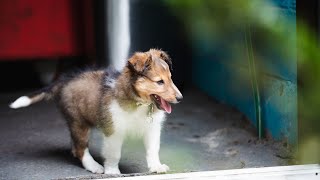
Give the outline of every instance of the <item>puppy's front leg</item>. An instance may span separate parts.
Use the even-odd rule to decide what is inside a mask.
[[[155,124],[157,123],[153,124],[152,125],[147,131],[144,138],[144,143],[146,151],[146,158],[148,166],[150,172],[163,173],[167,172],[169,169],[170,168],[166,165],[164,164],[161,164],[159,157],[160,142],[161,126],[160,124]]]
[[[120,174],[119,165],[118,166],[121,156],[121,150],[123,142],[124,136],[119,134],[114,134],[109,137],[104,137],[103,155],[105,159],[104,164],[104,174]]]

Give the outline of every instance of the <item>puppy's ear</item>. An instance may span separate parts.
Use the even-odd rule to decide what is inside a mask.
[[[149,55],[145,53],[140,52],[136,52],[128,61],[128,66],[130,70],[136,73],[141,74],[145,74],[145,72],[149,70],[151,66],[151,63],[152,59],[151,55]]]
[[[160,58],[164,60],[168,65],[171,70],[173,70],[172,65],[172,61],[169,55],[163,51],[161,51],[160,54]]]

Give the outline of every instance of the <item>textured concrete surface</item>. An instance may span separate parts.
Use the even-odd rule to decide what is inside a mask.
[[[165,123],[162,135],[162,141],[160,154],[162,162],[170,166],[170,173],[238,168],[271,166],[287,164],[287,160],[291,158],[287,152],[284,143],[264,140],[259,142],[242,114],[227,106],[214,101],[195,89],[189,89],[184,94],[184,102],[173,107],[173,112]],[[0,179],[56,179],[67,178],[86,179],[108,177],[108,175],[93,175],[82,168],[80,162],[71,156],[69,134],[62,117],[53,103],[40,103],[24,109],[12,110],[7,107],[8,103],[24,93],[0,94]],[[142,173],[142,175],[147,171],[142,142],[138,140],[128,140],[123,147],[120,169],[124,174],[135,173]],[[94,130],[90,147],[93,156],[101,163],[102,159],[99,154],[100,134]]]

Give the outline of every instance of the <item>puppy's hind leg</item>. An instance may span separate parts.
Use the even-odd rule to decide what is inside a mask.
[[[90,126],[84,123],[74,121],[70,123],[69,124],[69,125],[71,136],[73,143],[72,151],[73,155],[79,159],[82,163],[83,167],[87,170],[92,172],[93,173],[100,173],[100,174],[104,172],[103,166],[96,162],[93,158],[89,152],[88,148],[88,144],[90,131]]]

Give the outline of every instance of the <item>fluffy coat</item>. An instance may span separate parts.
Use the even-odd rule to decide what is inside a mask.
[[[146,52],[137,52],[128,60],[127,64],[121,72],[117,72],[113,70],[95,70],[82,72],[78,74],[70,76],[65,76],[50,86],[29,96],[22,96],[9,106],[14,109],[27,106],[45,99],[55,99],[68,124],[72,140],[72,154],[81,161],[84,168],[94,173],[116,174],[120,173],[118,165],[121,155],[122,144],[125,138],[132,135],[143,138],[146,151],[146,158],[148,166],[150,172],[163,173],[169,170],[168,166],[160,162],[159,157],[161,127],[167,113],[171,113],[171,107],[170,103],[177,103],[182,99],[182,95],[172,81],[170,69],[172,64],[169,56],[161,50],[152,49]],[[104,134],[104,141],[102,150],[102,154],[105,158],[104,167],[95,161],[89,152],[88,145],[90,129],[95,126]]]

